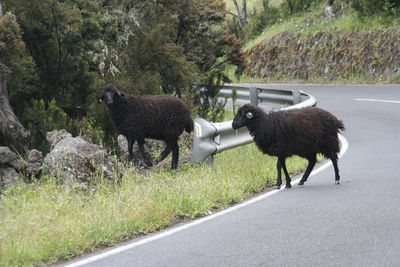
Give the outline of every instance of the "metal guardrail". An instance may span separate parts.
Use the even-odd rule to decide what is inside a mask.
[[[253,142],[253,139],[248,132],[247,128],[243,127],[236,131],[232,127],[232,121],[217,123],[209,122],[201,118],[194,119],[194,136],[192,161],[197,163],[202,162],[212,163],[214,154],[239,146]],[[220,96],[225,97],[232,98],[233,90],[236,90],[237,96],[237,101],[243,103],[250,103],[254,105],[261,106],[264,110],[268,111],[265,104],[269,103],[280,104],[279,110],[286,110],[302,108],[316,105],[317,101],[314,97],[302,91],[296,90],[268,89],[254,87],[236,86],[229,85],[220,90]]]

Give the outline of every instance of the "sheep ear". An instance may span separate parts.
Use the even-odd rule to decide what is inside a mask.
[[[253,113],[249,111],[249,113],[248,111],[245,115],[247,119],[252,119],[254,117]]]

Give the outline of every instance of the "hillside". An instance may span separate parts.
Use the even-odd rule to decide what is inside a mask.
[[[400,82],[400,74],[399,67],[400,63],[399,52],[400,20],[394,16],[385,16],[381,14],[374,14],[368,17],[363,17],[343,1],[336,1],[334,7],[335,16],[331,19],[324,16],[324,1],[315,1],[307,11],[290,16],[285,19],[280,18],[273,24],[265,25],[260,34],[246,38],[245,47],[248,65],[240,81],[278,81],[305,80],[309,82],[347,82],[366,83],[385,82],[396,83]],[[257,16],[262,16],[263,10],[259,10],[257,15],[250,18],[247,31],[253,27],[252,23],[257,22]],[[249,5],[256,6],[263,1],[250,1]],[[274,12],[282,12],[279,8],[269,9],[270,15]]]

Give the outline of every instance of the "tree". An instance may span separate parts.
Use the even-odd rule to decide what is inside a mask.
[[[85,115],[88,106],[95,97],[95,93],[98,89],[96,69],[92,68],[91,61],[95,52],[103,47],[96,46],[101,30],[99,23],[98,5],[95,0],[72,0],[68,1],[54,0],[3,0],[4,6],[15,14],[23,31],[23,39],[27,45],[27,49],[34,60],[39,80],[35,85],[37,90],[34,96],[36,100],[44,99],[46,106],[54,99],[59,106],[72,118],[79,118]]]
[[[10,13],[3,16],[2,6],[0,1],[0,145],[5,145],[9,147],[20,154],[24,157],[27,155],[28,149],[28,142],[29,132],[21,124],[11,108],[8,97],[7,82],[7,78],[17,69],[22,70],[25,68],[24,63],[29,65],[29,60],[24,62],[25,50],[25,46],[22,40],[20,27],[16,22],[15,16]]]
[[[105,57],[105,66],[115,66],[121,73],[114,74],[119,78],[106,77],[106,79],[121,81],[120,76],[131,77],[132,83],[137,85],[131,89],[141,93],[148,92],[158,92],[161,88],[164,93],[175,93],[179,95],[190,86],[193,81],[198,81],[211,70],[215,68],[223,69],[229,64],[236,65],[238,73],[243,71],[245,62],[241,47],[242,43],[233,36],[216,26],[223,21],[226,14],[225,2],[216,0],[205,0],[201,1],[193,0],[182,1],[178,0],[171,0],[124,2],[114,0],[102,4],[107,14],[112,14],[112,10],[121,10],[119,18],[109,19],[108,25],[117,25],[111,27],[107,26],[104,39],[109,51],[117,51],[118,56],[113,56],[112,63]],[[114,40],[110,38],[113,34],[125,36],[126,42],[121,42],[116,46]],[[126,34],[124,24],[130,20],[129,34]],[[117,29],[117,33],[113,33],[112,29]],[[127,12],[129,16],[124,15]]]
[[[349,2],[351,6],[355,12],[361,16],[369,17],[370,15],[379,14],[384,16],[388,15],[393,16],[398,16],[400,9],[400,1],[398,0],[353,0]]]
[[[236,0],[233,0],[237,14],[238,22],[241,28],[243,28],[247,23],[247,9],[246,0],[242,0],[242,8],[240,12],[240,10]]]

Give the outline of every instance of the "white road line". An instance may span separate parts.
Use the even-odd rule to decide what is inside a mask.
[[[391,100],[387,100],[371,99],[366,99],[358,98],[353,100],[360,101],[376,102],[389,103],[391,103],[400,104],[400,101]]]
[[[125,251],[145,244],[177,233],[189,228],[199,225],[203,223],[232,212],[239,209],[260,201],[277,193],[285,189],[284,187],[279,190],[274,190],[266,193],[257,197],[251,199],[245,202],[221,211],[209,216],[198,219],[191,222],[175,228],[170,229],[140,240],[118,247],[114,248],[90,257],[74,262],[64,266],[67,267],[76,267],[84,265]],[[341,143],[341,150],[339,154],[339,158],[343,156],[346,152],[348,148],[348,142],[343,136],[339,134],[339,138]],[[310,173],[310,177],[322,171],[332,165],[331,161],[328,161]],[[301,179],[292,180],[292,183],[295,183]]]

